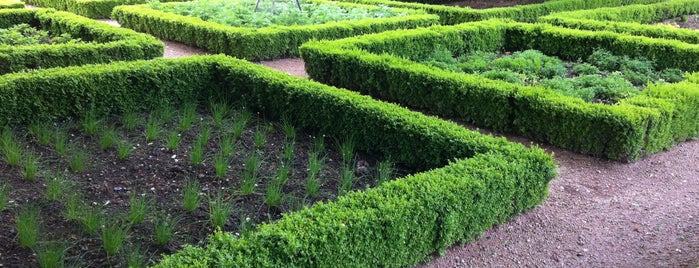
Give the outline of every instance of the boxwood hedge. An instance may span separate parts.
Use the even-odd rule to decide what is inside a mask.
[[[423,29],[396,31],[339,40],[309,42],[300,48],[308,72],[312,79],[328,84],[362,92],[385,100],[397,102],[444,116],[454,117],[476,125],[516,134],[582,153],[625,161],[631,161],[673,146],[678,142],[697,137],[698,128],[696,115],[697,85],[687,82],[671,85],[651,86],[639,96],[624,100],[615,105],[587,103],[579,99],[560,95],[544,88],[517,85],[466,74],[458,74],[414,62],[406,58],[432,53],[435,46],[442,46],[457,54],[473,50],[496,51],[513,51],[533,49],[569,60],[585,59],[596,48],[604,48],[618,55],[643,56],[653,60],[662,68],[674,67],[689,71],[699,71],[699,46],[676,41],[633,36],[609,32],[597,32],[568,29],[542,24],[529,24],[493,20],[452,26],[440,26]]]
[[[0,29],[23,23],[54,33],[69,33],[72,37],[81,39],[87,43],[47,45],[0,46],[0,74],[19,71],[26,69],[46,68],[94,63],[104,63],[112,61],[146,59],[162,57],[164,49],[164,44],[156,38],[127,29],[123,29],[98,22],[67,12],[62,12],[51,9],[37,9],[33,10],[21,9],[6,9],[0,11]]]
[[[454,243],[473,239],[486,229],[542,202],[547,194],[548,182],[557,175],[550,155],[535,147],[530,148],[467,130],[453,123],[430,117],[349,91],[294,77],[247,62],[223,56],[199,56],[182,59],[142,61],[50,69],[0,76],[0,119],[3,123],[20,124],[35,120],[80,115],[86,108],[101,113],[117,113],[126,109],[147,109],[163,102],[176,104],[189,100],[199,100],[204,105],[211,96],[244,103],[254,110],[273,119],[283,115],[300,128],[332,137],[351,135],[358,138],[358,148],[385,155],[421,173],[386,183],[364,192],[354,192],[341,197],[338,201],[319,204],[284,216],[281,220],[259,226],[253,231],[240,237],[230,234],[216,233],[205,247],[189,247],[163,260],[159,267],[283,267],[339,266],[390,267],[414,264]]]
[[[23,2],[19,0],[3,0],[1,1],[0,2],[0,9],[7,9],[24,8],[25,5],[24,2]]]
[[[371,18],[354,21],[343,21],[316,25],[298,26],[280,26],[261,28],[233,27],[207,21],[194,17],[184,16],[152,9],[145,5],[136,6],[122,6],[115,8],[112,16],[124,27],[151,34],[160,38],[176,41],[206,49],[213,52],[222,53],[236,57],[251,60],[259,60],[279,58],[298,55],[298,47],[303,43],[312,39],[334,39],[389,30],[433,25],[437,23],[437,16],[426,14],[420,11],[398,9],[397,11],[408,12],[407,16],[388,18]],[[378,7],[345,3],[329,2],[321,0],[311,0],[318,3],[329,3],[342,6],[359,6],[367,8],[378,8]]]
[[[104,19],[109,18],[114,7],[121,5],[143,4],[149,1],[143,0],[27,0],[28,4],[34,5],[42,7],[52,8],[77,14],[86,17],[96,19]],[[186,0],[161,0],[161,2],[176,1],[188,1]]]
[[[684,29],[666,25],[648,25],[665,20],[699,13],[699,2],[691,0],[670,0],[664,2],[648,5],[635,5],[611,8],[604,8],[581,11],[555,13],[548,16],[541,17],[539,21],[559,26],[577,29],[604,31],[609,31],[647,37],[678,40],[684,42],[695,44],[699,44],[699,32],[692,29]]]

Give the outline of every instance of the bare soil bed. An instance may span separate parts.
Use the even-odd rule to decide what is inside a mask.
[[[37,157],[38,171],[32,179],[25,171],[26,163],[12,164],[6,152],[6,139],[2,139],[0,167],[0,187],[4,186],[9,197],[4,209],[0,208],[0,248],[0,267],[39,267],[37,254],[44,253],[57,243],[65,250],[65,264],[77,267],[133,267],[155,262],[164,254],[174,253],[185,244],[200,245],[217,227],[226,232],[241,233],[249,231],[257,224],[276,220],[284,213],[311,206],[315,202],[334,199],[348,190],[362,190],[394,176],[390,168],[379,181],[378,160],[349,148],[349,159],[338,150],[339,145],[352,145],[344,140],[337,141],[311,136],[286,124],[269,122],[254,114],[240,134],[234,134],[236,122],[243,120],[245,113],[229,112],[221,122],[208,115],[197,114],[189,127],[183,127],[187,112],[163,109],[151,114],[136,114],[97,120],[94,134],[89,134],[85,122],[61,122],[42,125],[43,130],[28,131],[15,128],[13,142],[18,144],[26,158],[29,153]],[[19,230],[20,213],[32,207],[38,208],[39,233],[34,233],[39,242],[33,246],[20,246],[22,235]],[[104,226],[114,223],[128,229],[119,253],[109,255],[104,248]],[[162,242],[157,241],[155,225],[168,218],[172,237]],[[193,189],[198,202],[190,211],[185,204],[187,188]],[[311,168],[310,160],[314,151],[322,166],[318,169]],[[123,160],[119,156],[119,143],[132,150]],[[140,221],[132,217],[140,203],[145,206]],[[111,128],[116,133],[111,144],[104,142]],[[203,149],[200,160],[194,160],[197,143]],[[314,192],[308,189],[311,179],[319,188]],[[217,224],[214,212],[226,212]],[[90,216],[96,216],[94,229],[90,231]],[[64,140],[67,150],[62,153],[59,140]],[[137,119],[135,128],[130,130],[129,123]],[[56,191],[50,185],[58,185],[62,188]],[[256,156],[257,164],[247,161]],[[158,133],[154,138],[148,138],[149,133]],[[73,162],[82,154],[82,162]],[[244,189],[246,184],[251,188],[248,194]],[[277,194],[269,192],[278,188]],[[159,130],[153,132],[154,124]],[[250,167],[255,167],[253,176]]]

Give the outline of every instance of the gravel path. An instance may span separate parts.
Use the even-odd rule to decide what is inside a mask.
[[[461,247],[454,247],[446,254],[421,267],[670,267],[699,267],[699,140],[679,144],[671,150],[653,155],[634,163],[626,164],[589,157],[556,148],[542,146],[554,154],[559,166],[560,177],[550,184],[550,196],[544,204],[484,233],[481,239]],[[272,61],[264,61],[260,64],[298,76],[307,77],[301,59],[283,59]],[[167,42],[165,57],[178,57],[207,52],[173,42]],[[528,140],[517,138],[509,138],[514,141],[529,144]]]

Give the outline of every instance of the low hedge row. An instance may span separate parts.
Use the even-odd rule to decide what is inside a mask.
[[[517,21],[530,22],[535,22],[541,16],[556,12],[603,7],[613,7],[622,5],[637,4],[647,4],[660,2],[666,0],[566,0],[548,1],[539,4],[521,5],[511,7],[507,7],[483,9],[476,9],[418,3],[412,2],[423,2],[419,0],[415,1],[370,0],[341,0],[348,2],[353,2],[367,4],[378,4],[396,7],[417,9],[425,11],[429,13],[439,15],[441,25],[452,25],[467,22],[485,20],[493,18],[509,18]]]
[[[0,27],[9,27],[23,22],[53,33],[69,33],[73,38],[78,38],[89,43],[48,45],[4,46],[0,47],[0,74],[29,69],[46,68],[125,60],[149,59],[163,56],[164,44],[157,39],[147,35],[97,22],[68,12],[61,12],[50,9],[27,10],[23,9],[0,10]]]
[[[634,5],[622,7],[610,8],[604,8],[581,11],[555,13],[550,15],[539,18],[539,21],[559,26],[577,29],[603,31],[609,31],[647,37],[666,39],[672,39],[694,44],[699,43],[699,32],[689,29],[683,29],[666,25],[647,25],[647,23],[652,23],[668,19],[699,13],[699,2],[690,0],[670,0],[665,2],[649,5]]]
[[[406,59],[432,52],[435,46],[442,46],[457,54],[473,50],[496,51],[513,51],[533,49],[569,60],[587,58],[595,48],[604,48],[618,54],[646,57],[657,61],[659,66],[681,68],[688,71],[699,71],[699,46],[673,41],[630,36],[609,32],[593,32],[561,28],[543,24],[531,24],[497,21],[492,20],[454,26],[389,32],[339,40],[310,42],[301,47],[302,56],[306,64],[306,69],[312,79],[328,84],[355,90],[383,99],[404,104],[500,131],[513,133],[582,153],[625,161],[631,161],[673,146],[676,142],[695,137],[697,126],[685,121],[697,121],[690,111],[699,107],[695,106],[696,95],[681,93],[673,88],[697,86],[687,83],[669,86],[658,86],[658,90],[646,90],[641,96],[613,105],[587,103],[579,99],[560,95],[544,88],[517,85],[466,74],[459,74],[420,64]],[[681,102],[667,95],[650,93],[663,90],[683,95],[689,101]]]
[[[24,8],[25,5],[24,2],[23,2],[19,0],[3,0],[1,1],[0,2],[0,9],[7,9]]]
[[[351,193],[337,200],[285,215],[280,221],[263,225],[239,238],[229,234],[215,234],[205,248],[189,247],[182,252],[166,258],[160,265],[186,267],[340,266],[402,266],[416,263],[456,242],[473,239],[486,229],[542,202],[547,194],[548,182],[557,175],[550,155],[537,148],[529,148],[467,130],[455,124],[419,114],[392,104],[380,102],[356,93],[289,76],[251,63],[222,56],[200,56],[183,59],[143,61],[51,69],[0,76],[0,119],[5,123],[23,123],[35,120],[78,115],[89,109],[101,113],[111,113],[131,109],[147,109],[163,102],[176,104],[189,100],[199,100],[205,105],[210,97],[235,100],[271,118],[285,115],[299,128],[336,137],[351,135],[358,139],[358,148],[386,155],[416,170],[432,170],[384,184],[368,191]]]
[[[372,18],[355,21],[345,21],[315,25],[303,26],[280,26],[260,28],[233,27],[206,21],[196,18],[151,9],[146,4],[137,6],[122,6],[115,8],[112,16],[124,27],[151,34],[160,38],[176,41],[206,49],[213,52],[222,53],[236,57],[251,60],[272,59],[298,55],[298,47],[303,43],[312,39],[334,39],[395,29],[412,28],[436,24],[438,19],[435,15],[424,14],[420,11],[398,9],[398,11],[410,13],[409,15],[391,18]],[[376,8],[378,7],[336,2],[335,5],[346,6],[359,6],[367,8]],[[322,0],[312,0],[318,3],[332,3]]]
[[[105,19],[109,18],[114,7],[121,5],[126,5],[143,4],[147,2],[146,0],[26,0],[28,4],[71,12],[85,17],[96,19]],[[186,0],[161,0],[161,2],[174,1],[188,1]]]

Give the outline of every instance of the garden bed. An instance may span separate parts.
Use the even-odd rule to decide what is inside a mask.
[[[20,8],[24,8],[24,2],[23,2],[19,0],[2,0],[4,1],[0,1],[0,9],[9,9]]]
[[[428,56],[436,45],[446,48],[453,54],[460,55],[472,51],[500,52],[536,49],[546,54],[568,60],[587,59],[595,49],[603,48],[616,55],[651,59],[660,69],[675,68],[685,71],[698,71],[699,48],[681,45],[676,42],[610,33],[573,30],[544,25],[493,21],[485,21],[454,26],[389,32],[334,41],[309,42],[301,48],[307,71],[312,79],[333,85],[359,91],[383,99],[397,102],[443,116],[452,117],[480,126],[517,134],[578,152],[625,161],[632,161],[646,155],[671,147],[677,142],[697,137],[699,129],[696,120],[696,85],[689,82],[649,86],[638,96],[626,99],[615,105],[591,103],[552,92],[542,87],[523,86],[464,74],[457,74],[408,60]],[[683,97],[676,99],[669,97],[672,93]]]
[[[359,160],[366,160],[370,169],[379,160],[388,158],[407,170],[423,172],[386,182],[362,192],[347,192],[333,202],[315,204],[312,208],[304,208],[305,201],[291,202],[275,211],[256,200],[257,213],[275,215],[289,207],[301,209],[271,223],[250,227],[244,214],[236,214],[221,224],[224,230],[244,230],[240,234],[216,232],[204,246],[190,247],[166,257],[160,265],[249,266],[357,264],[371,266],[414,264],[456,242],[471,240],[484,230],[542,202],[546,195],[548,182],[555,177],[555,169],[550,156],[536,148],[529,148],[466,130],[459,126],[347,91],[342,91],[300,78],[293,78],[251,63],[220,56],[210,56],[171,60],[156,60],[53,69],[0,76],[2,123],[14,126],[19,131],[30,122],[55,122],[63,118],[82,118],[66,134],[74,147],[89,145],[67,155],[67,159],[55,156],[56,146],[39,146],[41,124],[28,124],[33,134],[21,140],[68,174],[79,170],[80,164],[71,164],[76,157],[98,162],[65,179],[82,186],[83,195],[95,206],[107,206],[106,224],[98,228],[98,234],[120,234],[117,212],[108,206],[120,207],[129,198],[129,211],[143,199],[161,197],[158,193],[172,196],[156,202],[154,212],[168,207],[183,211],[176,203],[185,179],[198,180],[200,188],[239,187],[242,193],[244,179],[235,180],[241,168],[222,166],[227,175],[216,179],[217,155],[225,150],[218,141],[228,140],[224,135],[210,138],[202,165],[188,168],[203,129],[208,124],[213,129],[230,124],[232,130],[245,112],[232,113],[231,121],[217,119],[221,106],[207,101],[213,99],[241,105],[269,119],[285,118],[266,135],[267,144],[288,144],[293,124],[298,143],[293,152],[302,154],[309,147],[306,135],[325,136],[327,141],[352,137],[358,151],[367,151],[351,165],[351,174],[362,173]],[[122,142],[110,147],[104,142],[112,126],[121,131],[135,115],[112,118],[106,127],[96,119],[104,115],[145,109],[154,110],[138,129],[136,136],[126,136],[132,144],[141,139],[125,160],[114,159]],[[193,107],[187,101],[196,103],[211,116],[192,124],[190,132],[181,131],[182,136],[163,134],[150,143],[144,140],[154,132],[154,121],[163,129],[179,128],[186,112],[172,112],[174,120],[165,120],[172,106]],[[11,160],[1,166],[12,175],[10,186],[46,193],[56,185],[55,176],[30,181],[22,178],[31,176],[33,157],[10,168]],[[189,216],[182,216],[182,222],[196,222],[197,226],[182,229],[207,234],[213,227],[200,212],[216,210],[204,205]],[[90,247],[84,255],[96,258],[87,264],[110,264],[99,247],[99,235],[95,235],[76,243]],[[233,154],[250,155],[250,138],[253,145],[263,127],[243,130],[239,145],[232,148]],[[64,216],[59,210],[73,199],[61,202],[45,202],[42,195],[31,197],[53,211],[38,214],[60,222]],[[274,180],[279,178],[279,165],[289,158],[284,149],[273,148],[267,168]],[[10,205],[10,211],[2,214],[23,226],[32,219],[32,211]],[[175,251],[181,242],[170,242],[156,248],[151,241],[143,242],[157,253]],[[148,219],[134,228],[134,241],[150,230],[155,224]],[[8,189],[9,199],[25,208],[32,200],[20,200],[24,193]],[[212,192],[217,205],[219,200],[239,202],[241,197]],[[17,244],[22,242],[4,224],[2,235]],[[169,152],[170,137],[180,137],[181,147]],[[322,190],[319,196],[331,198],[341,191],[336,189]],[[79,234],[86,229],[75,223],[68,232]],[[369,181],[357,180],[352,189],[364,189]],[[336,166],[343,153],[329,153]],[[128,255],[135,247],[128,247],[124,255],[112,253],[110,259]],[[303,162],[295,162],[295,171],[304,172]],[[94,157],[82,156],[81,150],[87,151]],[[88,134],[90,128],[101,134]],[[162,208],[162,202],[174,203]],[[266,144],[260,150],[268,153]],[[4,149],[12,142],[3,142]],[[155,213],[163,220],[165,214]],[[41,252],[41,246],[32,251]]]
[[[346,3],[337,3],[318,0],[305,2],[307,6],[314,5],[328,7],[338,7],[345,10],[365,10],[371,13],[359,15],[354,13],[357,20],[349,20],[308,25],[288,26],[275,25],[274,19],[269,21],[268,11],[260,11],[260,14],[251,12],[254,8],[254,1],[244,5],[224,4],[225,2],[167,3],[133,6],[122,6],[114,9],[113,17],[124,27],[151,34],[160,38],[181,42],[217,53],[222,53],[236,57],[251,60],[260,60],[280,58],[298,55],[298,46],[311,39],[334,39],[401,28],[412,28],[437,24],[437,16],[425,14],[420,11],[379,7]],[[199,18],[157,10],[179,10],[184,14],[190,14],[189,8],[195,9],[220,10],[224,5],[231,9],[229,13],[233,13],[237,10],[246,14],[215,16],[210,12],[200,15],[208,20],[217,20],[220,22],[208,21]],[[282,9],[281,4],[276,12],[287,12],[292,19],[290,23],[299,22],[298,16],[305,16],[292,6]],[[381,18],[364,17],[370,14],[393,14],[401,16]],[[321,8],[322,17],[329,17],[333,15],[340,15],[345,12],[330,12],[326,15]],[[266,21],[256,26],[247,26],[252,21],[262,21]],[[242,26],[229,26],[220,23]],[[283,14],[276,14],[275,18]]]
[[[33,37],[26,37],[18,38],[18,35],[11,36],[6,40],[14,40],[19,43],[0,45],[0,74],[19,71],[27,69],[35,69],[95,63],[103,63],[121,60],[151,59],[163,55],[164,45],[155,38],[126,29],[122,29],[93,21],[67,12],[60,12],[50,9],[29,10],[23,9],[0,10],[0,28],[7,29],[21,25],[27,33],[34,32]]]
[[[110,18],[113,8],[120,5],[130,5],[147,3],[147,0],[27,0],[27,4],[48,8],[53,8],[58,10],[67,11],[82,16],[94,19],[105,19]],[[167,0],[162,0],[162,2],[169,1]]]

